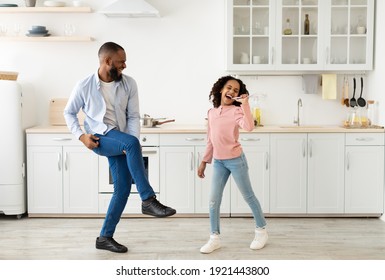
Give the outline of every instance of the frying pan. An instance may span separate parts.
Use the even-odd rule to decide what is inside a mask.
[[[366,106],[366,102],[364,98],[362,98],[363,88],[363,77],[361,77],[361,91],[360,96],[357,100],[357,102],[360,107],[364,107]]]
[[[357,79],[353,78],[353,96],[350,100],[350,106],[353,107],[357,106],[357,103],[355,98],[356,84],[356,80]]]

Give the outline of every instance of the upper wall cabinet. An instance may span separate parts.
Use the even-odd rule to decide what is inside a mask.
[[[237,0],[227,0],[227,71],[247,72],[270,71],[355,71],[372,70],[373,48],[373,36],[374,0]]]

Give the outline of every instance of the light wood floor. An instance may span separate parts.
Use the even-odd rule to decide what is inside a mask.
[[[119,224],[114,239],[128,247],[128,253],[118,254],[95,249],[95,240],[104,219],[96,218],[23,218],[18,220],[13,216],[0,215],[0,260],[45,260],[49,259],[56,260],[130,260],[227,260],[238,259],[249,260],[254,259],[273,260],[385,260],[385,222],[377,218],[268,218],[269,241],[264,249],[257,251],[250,250],[249,245],[253,238],[253,230],[254,226],[252,218],[221,218],[222,248],[209,255],[199,254],[199,248],[207,241],[209,229],[209,218],[167,218],[163,219],[151,218],[123,218]]]

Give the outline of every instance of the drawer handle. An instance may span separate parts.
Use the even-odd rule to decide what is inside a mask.
[[[206,139],[204,138],[191,138],[189,137],[184,139],[187,141],[203,141]]]
[[[375,139],[371,137],[362,137],[360,138],[356,138],[357,141],[364,141],[362,142],[372,141]]]
[[[53,138],[53,141],[70,141],[73,139],[71,138]]]
[[[259,141],[262,139],[258,138],[241,138],[241,141]]]

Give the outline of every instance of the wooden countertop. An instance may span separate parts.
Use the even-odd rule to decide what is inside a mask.
[[[241,130],[241,133],[384,133],[385,129],[381,127],[367,128],[347,128],[340,126],[307,125],[298,127],[293,125],[279,125],[273,126],[256,127],[253,131],[249,132]],[[194,125],[188,124],[184,125],[178,124],[164,124],[160,126],[152,128],[142,128],[140,133],[147,134],[163,134],[206,133],[206,125]],[[26,129],[27,134],[53,134],[60,133],[58,134],[66,133],[64,134],[71,133],[66,126],[37,126]]]

